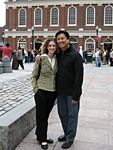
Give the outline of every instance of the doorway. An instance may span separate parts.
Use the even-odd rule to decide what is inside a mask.
[[[38,39],[36,39],[35,42],[35,49],[38,50],[39,50],[42,44],[42,40]]]
[[[104,48],[106,51],[107,49],[109,53],[111,48],[112,50],[113,41],[110,39],[106,39],[104,42]]]

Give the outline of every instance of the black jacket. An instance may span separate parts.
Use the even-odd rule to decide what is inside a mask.
[[[58,67],[56,87],[57,93],[62,93],[67,95],[68,96],[72,96],[72,99],[76,101],[79,101],[80,97],[81,93],[82,95],[82,90],[83,74],[83,61],[81,56],[78,51],[73,48],[71,44],[70,43],[70,47],[63,52],[61,50],[61,52],[58,56]]]

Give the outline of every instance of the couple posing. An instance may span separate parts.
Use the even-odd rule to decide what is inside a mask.
[[[58,136],[58,141],[64,141],[64,142],[61,147],[65,149],[70,147],[73,143],[74,139],[76,135],[78,119],[78,115],[80,102],[80,97],[82,93],[83,71],[83,63],[82,58],[78,51],[74,49],[70,43],[69,42],[69,35],[68,31],[60,30],[56,33],[55,38],[47,38],[44,42],[41,48],[42,51],[41,56],[36,56],[36,61],[33,68],[32,77],[31,81],[35,95],[36,111],[36,133],[37,139],[40,143],[43,150],[48,148],[48,143],[53,143],[53,140],[47,138],[47,133],[48,121],[49,115],[54,105],[55,99],[57,98],[58,113],[60,118],[64,133],[65,134],[59,137]],[[40,75],[38,79],[37,81],[37,79],[39,68],[39,63],[41,62],[41,66]],[[41,57],[41,61],[40,60]]]

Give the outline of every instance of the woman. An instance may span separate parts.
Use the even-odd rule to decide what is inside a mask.
[[[56,39],[52,38],[49,38],[45,40],[41,48],[42,52],[41,59],[41,66],[40,75],[38,79],[37,81],[37,79],[39,67],[39,64],[35,62],[33,69],[31,83],[33,87],[33,90],[35,94],[36,112],[36,133],[37,139],[41,144],[42,149],[47,149],[48,147],[48,143],[53,143],[53,140],[51,139],[47,139],[47,133],[48,121],[49,115],[54,105],[54,104],[56,97],[55,81],[57,70],[57,62],[56,55],[54,54],[58,53],[56,42]]]

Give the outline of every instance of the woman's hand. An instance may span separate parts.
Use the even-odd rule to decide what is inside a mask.
[[[41,63],[41,55],[37,55],[35,58],[35,59],[37,63]]]

